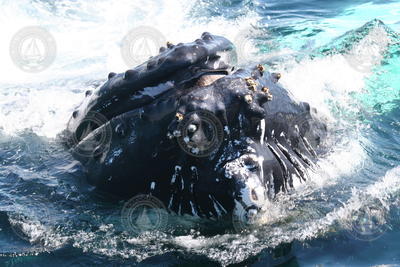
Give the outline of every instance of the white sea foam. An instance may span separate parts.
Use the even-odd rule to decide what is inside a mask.
[[[12,1],[5,1],[0,20],[0,28],[3,40],[0,44],[0,56],[3,60],[0,66],[0,72],[4,74],[0,78],[1,109],[0,126],[5,132],[12,134],[27,128],[42,136],[53,137],[65,128],[66,123],[74,107],[81,102],[91,80],[105,79],[108,72],[123,72],[128,68],[121,57],[121,42],[125,35],[133,28],[143,26],[150,26],[157,29],[170,41],[174,43],[192,41],[200,37],[202,32],[207,31],[233,39],[241,29],[257,21],[258,17],[253,13],[233,21],[218,17],[203,21],[190,17],[190,12],[196,3],[188,1],[136,1],[122,0],[117,3],[110,1],[82,1],[78,2],[60,1],[53,3],[41,1],[33,2],[26,0],[22,0],[18,4]],[[55,38],[57,45],[57,54],[55,62],[47,69],[39,73],[27,73],[22,71],[14,65],[9,55],[9,44],[6,40],[11,40],[14,34],[24,26],[39,25],[45,27]],[[23,88],[16,87],[12,84],[24,86]]]

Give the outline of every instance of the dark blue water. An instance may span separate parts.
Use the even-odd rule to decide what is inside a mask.
[[[213,266],[233,264],[263,266],[282,264],[286,266],[400,266],[400,199],[400,36],[400,1],[215,1],[127,1],[96,0],[92,1],[18,1],[2,0],[1,5],[0,29],[4,36],[0,42],[2,54],[0,92],[0,266],[133,266]],[[291,194],[279,197],[269,208],[265,221],[250,233],[237,233],[231,229],[221,229],[216,222],[200,221],[189,218],[172,217],[166,231],[137,236],[125,231],[119,216],[124,203],[97,194],[86,182],[82,168],[58,142],[57,136],[63,129],[73,109],[82,99],[86,90],[96,87],[110,71],[125,71],[127,67],[121,56],[121,41],[131,28],[145,25],[155,27],[169,40],[176,42],[195,40],[204,31],[227,36],[238,45],[239,65],[260,62],[284,75],[280,82],[299,100],[308,102],[329,117],[332,152],[320,161],[310,180]],[[39,73],[26,73],[15,66],[9,55],[11,39],[20,28],[38,24],[49,30],[57,44],[57,58],[47,69]]]

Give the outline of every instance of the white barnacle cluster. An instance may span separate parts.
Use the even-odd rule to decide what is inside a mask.
[[[235,176],[243,177],[245,179],[249,177],[254,174],[254,170],[259,168],[262,167],[258,165],[258,156],[255,154],[243,154],[243,155],[236,159],[225,164],[224,168],[225,170],[225,177],[229,178],[230,179]]]

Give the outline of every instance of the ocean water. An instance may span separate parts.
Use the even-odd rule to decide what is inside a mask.
[[[400,35],[400,1],[337,1],[307,0],[303,1],[187,0],[84,0],[80,1],[0,0],[0,27],[2,35],[0,43],[0,111],[0,266],[180,266],[217,266],[221,265],[288,266],[400,266]],[[283,73],[280,83],[301,101],[307,101],[329,118],[333,143],[331,151],[310,174],[311,179],[289,194],[280,196],[269,208],[264,222],[251,232],[238,233],[219,229],[215,221],[200,222],[180,217],[170,218],[175,226],[163,231],[133,237],[121,227],[120,212],[124,203],[110,200],[96,194],[86,182],[82,168],[58,142],[57,136],[64,128],[75,106],[82,101],[85,91],[99,85],[110,71],[121,72],[129,68],[120,53],[124,38],[134,27],[154,27],[168,40],[174,43],[193,41],[204,31],[228,37],[238,46],[238,65],[264,63],[269,69]],[[12,60],[10,44],[16,33],[25,26],[42,26],[50,33],[57,47],[54,62],[41,72],[22,71]]]

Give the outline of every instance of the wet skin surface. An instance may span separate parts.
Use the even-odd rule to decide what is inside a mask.
[[[202,217],[218,217],[235,212],[257,213],[264,202],[273,199],[276,193],[291,190],[296,182],[304,182],[307,177],[307,171],[324,151],[323,144],[327,134],[327,126],[314,109],[307,103],[298,103],[278,82],[281,74],[269,73],[261,64],[238,70],[222,61],[221,54],[234,50],[232,43],[225,38],[205,33],[193,43],[173,45],[160,49],[160,54],[139,66],[120,74],[110,73],[106,82],[94,92],[88,91],[82,104],[73,114],[63,135],[64,141],[84,167],[90,184],[95,185],[97,189],[125,198],[141,194],[150,194],[160,199],[168,209],[180,214],[196,215]]]

